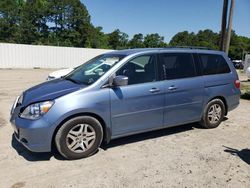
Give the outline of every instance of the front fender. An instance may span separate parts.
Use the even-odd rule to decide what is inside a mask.
[[[105,140],[109,141],[111,136],[111,131],[110,110],[109,91],[110,90],[106,89],[101,91],[91,91],[84,93],[83,91],[82,93],[70,94],[56,99],[54,104],[48,113],[44,116],[47,120],[52,126],[54,132],[66,121],[71,118],[80,115],[91,115],[99,120],[105,127]]]

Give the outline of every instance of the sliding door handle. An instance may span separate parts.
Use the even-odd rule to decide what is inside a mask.
[[[153,88],[149,90],[151,93],[155,93],[160,91],[161,90],[157,88]]]
[[[171,86],[167,89],[173,91],[179,89],[175,86]]]

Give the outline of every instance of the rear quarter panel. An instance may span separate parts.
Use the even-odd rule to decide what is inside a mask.
[[[239,89],[235,87],[234,83],[238,78],[237,72],[236,71],[233,65],[229,59],[226,54],[223,53],[222,56],[224,57],[228,64],[230,68],[231,72],[230,73],[211,75],[204,75],[203,77],[204,81],[205,93],[204,102],[204,106],[212,99],[216,97],[222,97],[224,98],[226,102],[227,110],[229,111],[233,109],[239,105],[240,95],[240,91]]]

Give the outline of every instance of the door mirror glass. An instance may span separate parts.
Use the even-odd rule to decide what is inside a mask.
[[[113,80],[113,85],[116,86],[124,86],[128,85],[128,77],[126,76],[118,75],[120,76],[116,76]]]

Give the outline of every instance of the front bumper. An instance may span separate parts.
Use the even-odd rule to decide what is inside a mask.
[[[11,117],[11,124],[14,129],[14,134],[17,140],[29,150],[33,152],[50,152],[51,150],[51,146],[53,133],[54,129],[52,127],[45,119],[41,118],[37,120],[31,120],[23,119],[18,116],[14,117]]]

